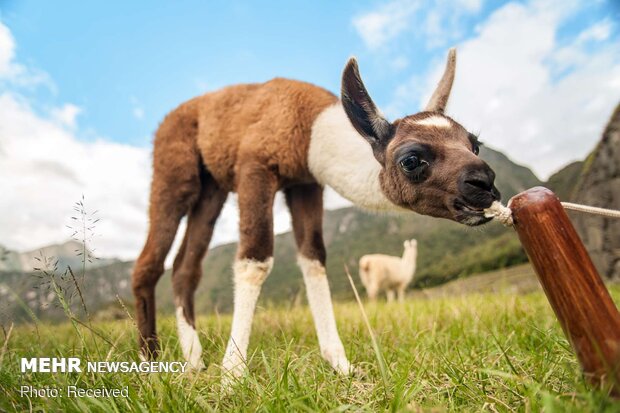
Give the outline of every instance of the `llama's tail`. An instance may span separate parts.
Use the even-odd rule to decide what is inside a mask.
[[[366,258],[367,257],[362,257],[359,262],[359,276],[364,286],[368,286],[369,285],[370,265],[370,261],[364,258]]]

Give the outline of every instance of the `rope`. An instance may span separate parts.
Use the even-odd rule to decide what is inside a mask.
[[[505,226],[509,227],[513,225],[512,213],[511,209],[503,205],[498,201],[494,201],[490,207],[485,209],[484,212],[485,217],[489,218],[493,218],[497,220]],[[620,211],[616,210],[602,208],[579,204],[564,202],[560,202],[565,209],[593,214],[613,218],[620,218]]]
[[[489,218],[493,218],[501,222],[504,226],[509,227],[513,225],[512,213],[511,209],[505,206],[498,201],[494,201],[490,207],[485,209],[484,212],[485,217]]]
[[[607,217],[616,218],[620,218],[620,211],[616,210],[602,208],[589,206],[585,205],[566,202],[560,202],[565,209],[570,210],[584,212]]]

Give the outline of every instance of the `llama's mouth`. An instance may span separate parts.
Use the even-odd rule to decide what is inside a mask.
[[[475,226],[484,224],[492,220],[492,218],[486,217],[484,213],[484,208],[480,208],[469,205],[459,199],[456,199],[453,204],[455,212],[454,215],[454,219],[458,222],[470,226]]]

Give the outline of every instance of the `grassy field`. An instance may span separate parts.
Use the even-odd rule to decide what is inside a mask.
[[[207,370],[197,374],[136,374],[42,373],[20,374],[19,357],[81,357],[83,364],[88,360],[137,361],[135,329],[130,319],[94,323],[98,336],[84,326],[35,324],[14,327],[7,343],[5,330],[0,356],[0,410],[13,411],[257,411],[582,411],[605,412],[620,411],[620,403],[589,387],[583,380],[577,362],[541,292],[526,295],[496,294],[475,294],[467,296],[409,300],[406,304],[364,304],[379,344],[379,353],[375,352],[357,303],[336,304],[336,311],[341,335],[351,361],[365,371],[363,376],[350,378],[337,376],[320,357],[310,314],[305,306],[294,308],[258,308],[250,348],[249,374],[228,393],[220,391],[218,367],[230,328],[230,317],[214,315],[199,317],[199,327]],[[128,385],[129,397],[116,399],[62,398],[20,398],[18,388],[25,383],[39,388],[67,386],[121,388]],[[172,317],[163,317],[158,325],[164,348],[162,360],[182,360]],[[620,298],[620,288],[612,287],[616,303]]]

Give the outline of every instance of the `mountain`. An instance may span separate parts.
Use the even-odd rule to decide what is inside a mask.
[[[41,259],[48,257],[54,257],[58,259],[58,265],[61,269],[70,265],[74,270],[82,267],[82,256],[93,257],[95,253],[83,249],[83,244],[73,239],[62,244],[51,245],[43,247],[30,251],[22,252],[10,251],[0,245],[0,271],[17,271],[28,272],[40,266]],[[94,258],[87,262],[88,267],[94,268],[108,265],[119,260],[114,259]]]
[[[526,257],[515,234],[496,223],[490,223],[482,227],[471,228],[446,220],[432,218],[411,213],[403,215],[371,214],[352,207],[324,212],[324,235],[328,253],[327,268],[331,288],[335,299],[351,299],[352,293],[344,268],[346,264],[360,289],[357,266],[360,256],[369,253],[382,253],[401,256],[404,240],[414,238],[418,240],[418,269],[413,281],[414,287],[428,287],[473,274],[502,268],[525,262]],[[236,250],[236,243],[211,248],[203,264],[204,274],[196,294],[196,310],[200,312],[213,311],[230,311],[232,307],[232,264]],[[305,298],[302,276],[296,264],[296,250],[291,232],[275,236],[274,267],[264,286],[259,305],[274,303],[295,305]],[[115,301],[116,293],[132,308],[131,302],[130,274],[133,263],[103,261],[103,265],[89,266],[81,288],[90,312],[105,308]],[[0,302],[9,302],[5,310],[0,309],[0,314],[19,313],[23,319],[28,314],[15,298],[16,293],[37,315],[51,318],[63,316],[59,308],[49,308],[53,297],[46,285],[35,288],[36,284],[46,280],[31,272],[0,272]],[[481,151],[481,157],[487,161],[497,173],[496,182],[505,202],[516,193],[541,183],[530,170],[513,162],[501,153],[485,147]],[[157,284],[158,311],[170,312],[174,308],[169,270]],[[75,255],[76,245],[57,248],[62,264],[71,263]],[[75,288],[71,279],[64,278],[62,285],[69,291]],[[79,312],[79,301],[73,292],[73,308]]]
[[[579,176],[573,198],[574,202],[611,209],[620,210],[620,104],[615,109],[604,131],[601,139],[592,153],[587,157]],[[616,218],[607,218],[595,215],[570,212],[571,217],[594,263],[602,276],[610,280],[620,281],[620,220]]]
[[[514,162],[501,152],[482,146],[480,152],[480,157],[483,159],[492,167],[496,174],[496,185],[502,195],[502,202],[507,203],[510,198],[518,193],[535,186],[538,186],[543,184],[533,172],[528,168]]]
[[[82,296],[90,315],[117,301],[117,295],[124,301],[129,303],[132,299],[131,283],[130,281],[133,262],[124,262],[117,260],[106,260],[107,264],[98,266],[87,263],[86,273],[79,267],[71,267],[73,274],[69,272],[66,263],[74,260],[75,256],[47,256],[37,261],[39,270],[25,271],[0,271],[0,325],[32,319],[59,320],[67,318],[56,297],[54,283],[75,314],[80,315],[84,313],[80,296]],[[63,248],[59,248],[55,251],[68,252]]]
[[[551,175],[545,186],[550,189],[563,201],[569,201],[572,199],[575,186],[581,175],[584,163],[583,161],[576,161],[567,165],[552,175]]]

